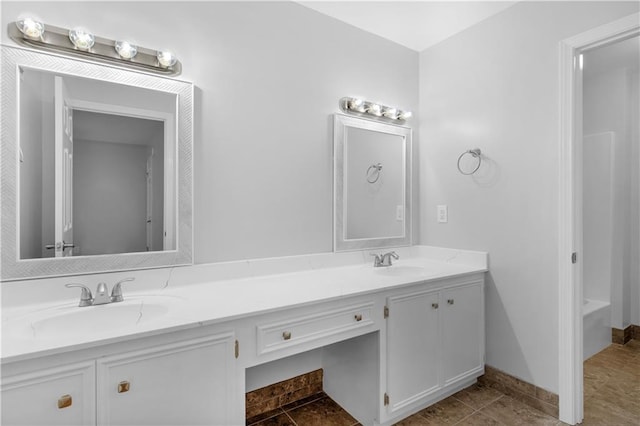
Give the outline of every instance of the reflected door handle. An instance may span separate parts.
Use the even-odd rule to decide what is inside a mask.
[[[73,243],[65,243],[64,241],[61,243],[57,243],[54,245],[45,245],[45,249],[57,249],[57,250],[61,249],[63,250],[67,248],[71,248],[75,247]]]

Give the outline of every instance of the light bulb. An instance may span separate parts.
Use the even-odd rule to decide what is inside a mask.
[[[136,56],[137,52],[137,46],[133,45],[126,41],[117,41],[115,44],[115,49],[121,58],[126,59],[130,59]]]
[[[398,114],[398,119],[405,120],[406,120],[412,117],[412,112],[410,111],[400,111]]]
[[[368,113],[375,116],[382,116],[381,107],[379,104],[370,104],[369,108],[367,110]]]
[[[157,58],[160,65],[165,68],[173,66],[177,61],[177,58],[172,52],[168,51],[158,51],[157,54]]]
[[[44,26],[42,23],[31,18],[26,18],[15,22],[17,26],[22,33],[28,37],[37,39],[42,37],[44,33]]]
[[[384,107],[382,111],[382,114],[386,117],[390,118],[395,119],[398,117],[397,110],[396,108],[390,107]]]
[[[76,48],[82,50],[89,50],[94,45],[95,41],[94,35],[89,32],[85,30],[80,28],[76,28],[69,31],[69,38]]]
[[[356,98],[352,98],[349,103],[349,109],[359,112],[364,112],[365,110],[364,102],[362,99]]]

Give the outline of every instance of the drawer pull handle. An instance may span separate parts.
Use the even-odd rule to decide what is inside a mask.
[[[67,394],[62,396],[58,399],[58,408],[61,409],[68,407],[72,405],[72,396]]]
[[[432,303],[432,308],[434,309],[438,309],[439,305],[438,303]]]
[[[128,381],[123,381],[119,383],[118,384],[117,392],[120,393],[124,393],[129,391],[130,389],[130,382]]]
[[[449,305],[453,305],[454,303],[454,299],[448,299],[447,301]]]
[[[282,335],[284,340],[290,340],[291,338],[291,332],[287,331],[284,331]]]
[[[357,322],[358,320],[358,322],[362,320],[363,316],[362,318],[362,314],[356,314],[354,317]]]

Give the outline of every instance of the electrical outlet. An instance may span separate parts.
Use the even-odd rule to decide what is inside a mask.
[[[448,221],[448,209],[447,205],[438,205],[437,208],[437,222],[440,223],[447,223]]]
[[[399,221],[403,221],[404,219],[404,209],[402,205],[397,205],[396,212],[396,220]]]

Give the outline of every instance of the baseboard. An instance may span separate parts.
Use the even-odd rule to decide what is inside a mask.
[[[619,344],[623,345],[627,343],[632,339],[636,339],[640,338],[640,326],[634,325],[630,325],[624,329],[612,328],[612,343]]]
[[[632,329],[632,339],[639,340],[640,340],[640,325],[631,325]]]
[[[485,374],[478,378],[478,381],[534,408],[556,418],[559,416],[558,401],[558,395],[543,389],[489,366],[485,366]]]

